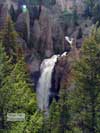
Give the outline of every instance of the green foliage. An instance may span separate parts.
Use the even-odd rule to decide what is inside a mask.
[[[100,30],[99,28],[95,30],[94,30],[92,34],[89,38],[85,40],[82,50],[83,57],[82,55],[81,60],[76,63],[75,68],[75,89],[71,92],[69,96],[70,112],[72,116],[72,123],[71,121],[72,127],[76,127],[77,129],[81,129],[82,132],[100,133],[100,123],[99,119],[100,111],[99,113],[100,107],[100,102],[97,100],[100,99]],[[74,128],[73,129],[74,131]]]
[[[40,130],[42,126],[43,118],[42,114],[41,113],[37,111],[38,112],[35,112],[30,118],[30,122],[29,120],[28,125],[26,129],[26,133],[39,133]],[[25,133],[25,130],[24,131]]]
[[[16,22],[17,16],[16,12],[12,4],[10,10],[10,12],[9,10],[11,17],[12,21],[15,22]]]
[[[59,17],[59,20],[63,28],[63,30],[65,30],[66,32],[68,25],[69,27],[69,23],[71,25],[73,22],[73,15],[66,10],[64,10]]]
[[[85,0],[86,4],[92,8],[94,5],[94,0]]]
[[[61,14],[60,19],[62,19],[62,22],[67,23],[67,24],[71,22],[72,24],[72,14],[70,13],[66,10],[64,10]]]
[[[17,41],[16,43],[17,39],[17,34],[15,30],[14,29],[13,23],[12,22],[10,18],[11,17],[7,17],[4,27],[4,28],[0,33],[0,40],[1,40],[6,52],[9,57],[13,57],[14,61],[16,57],[16,55]]]
[[[60,99],[57,103],[54,99],[50,107],[49,114],[47,115],[43,112],[39,112],[37,106],[36,95],[29,81],[29,76],[27,71],[25,62],[23,57],[20,56],[16,59],[16,51],[18,50],[17,41],[17,35],[14,29],[13,24],[10,18],[7,18],[4,29],[0,34],[0,114],[2,114],[2,119],[0,122],[0,126],[5,129],[9,129],[8,133],[83,133],[81,132],[88,133],[100,133],[100,28],[96,29],[92,32],[91,36],[85,40],[82,49],[82,55],[81,59],[75,63],[74,72],[74,80],[75,88],[69,92],[67,90],[61,89],[60,94]],[[74,9],[72,15],[66,10],[62,12],[60,17],[60,21],[63,26],[64,30],[66,29],[69,24],[77,24],[78,19],[76,9]],[[8,113],[25,113],[25,121],[19,122],[8,122],[6,117]],[[89,0],[88,3],[91,8],[92,13],[97,14],[99,10],[99,5],[93,5],[92,0]],[[80,27],[77,39],[82,38],[82,30]],[[54,4],[55,0],[53,1],[44,1],[48,6]],[[9,11],[12,15],[12,19],[15,21],[13,8]],[[95,21],[99,21],[100,17],[96,15],[95,17]],[[34,0],[30,1],[36,4],[40,1],[32,1]],[[40,46],[36,44],[34,47],[38,48]],[[15,59],[16,61],[12,63],[12,58]],[[38,52],[42,52],[40,48]],[[60,51],[57,48],[56,51]],[[22,54],[21,52],[17,54]]]
[[[39,4],[41,0],[26,0],[24,1],[28,4],[29,3],[30,4],[34,4],[35,5]]]
[[[17,64],[16,64],[9,77],[6,78],[6,82],[3,88],[10,91],[9,93],[10,94],[10,98],[8,98],[8,100],[6,104],[5,111],[12,113],[25,113],[26,120],[24,122],[20,122],[10,123],[11,125],[11,131],[13,130],[23,133],[21,132],[27,133],[31,133],[33,130],[33,133],[36,133],[37,130],[37,133],[42,122],[42,118],[40,114],[35,112],[37,111],[36,97],[35,94],[31,88],[27,80],[27,71],[25,71],[25,64],[23,59],[22,59],[20,60],[19,60]],[[8,122],[7,124],[9,124]],[[10,87],[10,90],[9,89]]]
[[[25,64],[23,60],[22,59],[18,61],[15,65],[11,73],[6,77],[6,81],[4,85],[4,88],[8,88],[8,89],[10,88],[11,93],[9,101],[9,105],[8,103],[9,106],[10,104],[9,111],[15,111],[13,110],[17,111],[17,108],[19,112],[21,108],[21,110],[25,110],[29,111],[28,109],[29,107],[31,111],[29,112],[33,111],[34,105],[33,108],[30,108],[30,104],[34,103],[32,104],[35,105],[33,104],[37,105],[33,102],[37,102],[36,101],[34,94],[30,88],[30,87],[27,81],[28,77],[26,72],[25,69]],[[32,97],[34,101],[31,101],[31,99]],[[29,98],[30,96],[30,100]],[[20,98],[17,98],[18,97]]]
[[[74,8],[72,13],[66,10],[66,9],[62,12],[61,13],[60,17],[59,15],[59,19],[61,26],[62,26],[64,31],[67,31],[67,28],[70,26],[77,26],[78,24],[78,16],[76,8]]]
[[[48,7],[52,6],[56,4],[56,0],[43,0],[43,4]]]
[[[63,90],[62,88],[60,95],[61,96],[59,102],[56,102],[54,99],[53,101],[50,108],[49,115],[46,119],[44,116],[44,120],[42,128],[42,132],[45,133],[61,133],[70,132],[70,127],[69,123],[70,115],[68,109],[67,98],[67,94],[66,90]]]
[[[98,13],[100,10],[100,3],[95,3],[95,5],[93,9],[93,20],[95,24],[97,21],[100,27],[100,14]]]
[[[57,104],[55,100],[54,100],[51,106],[50,111],[49,122],[48,126],[49,124],[49,130],[53,133],[57,133],[58,132],[59,133],[60,132],[59,127],[60,129],[60,117],[59,119],[60,115],[60,109],[59,111],[60,108],[58,102]]]
[[[0,68],[0,86],[2,86],[2,83],[4,79],[9,72],[11,68],[10,60],[8,58],[2,45],[2,43],[0,43],[0,65],[1,63]],[[8,67],[7,68],[7,66],[8,66]]]
[[[0,112],[1,118],[0,123],[0,127],[6,131],[10,133],[38,133],[42,125],[42,114],[39,112],[37,110],[36,95],[32,88],[32,87],[29,81],[29,76],[27,71],[25,62],[23,57],[22,56],[22,51],[18,51],[19,48],[19,50],[22,49],[17,46],[17,34],[14,29],[13,24],[10,18],[7,18],[3,31],[1,31],[0,36]],[[7,121],[7,113],[25,113],[25,121],[17,122],[18,121],[14,122]],[[21,53],[16,53],[19,52]]]
[[[76,7],[75,7],[72,14],[73,16],[73,22],[74,26],[77,26],[78,24],[78,16]]]
[[[87,7],[86,12],[85,12],[87,17],[90,17],[88,16],[92,17],[93,23],[99,22],[99,26],[100,24],[100,16],[98,12],[100,11],[100,2],[99,1],[91,0],[85,0],[85,2]]]
[[[10,94],[9,90],[3,89],[3,87],[6,81],[5,78],[10,74],[11,70],[13,67],[11,64],[10,59],[9,60],[2,45],[2,43],[0,43],[0,113],[2,118],[0,119],[2,119],[0,123],[1,127],[4,128],[5,128],[5,122],[4,124],[5,119],[4,121],[5,117],[4,119],[5,111],[5,105],[8,100],[9,94]]]

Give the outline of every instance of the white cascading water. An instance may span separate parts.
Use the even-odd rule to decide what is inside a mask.
[[[60,55],[53,55],[52,57],[48,59],[44,59],[40,67],[41,75],[38,82],[37,89],[36,88],[37,92],[37,95],[38,105],[41,110],[47,111],[48,109],[49,99],[51,84],[52,74],[55,64],[56,63],[58,58]],[[62,56],[66,56],[67,52],[64,52],[61,56],[62,58]]]
[[[37,89],[36,88],[37,92],[37,95],[38,105],[41,110],[47,111],[48,109],[48,105],[49,101],[48,103],[50,93],[49,89],[51,88],[51,81],[53,69],[55,65],[55,64],[57,61],[57,59],[59,55],[56,55],[52,56],[52,57],[48,59],[44,59],[40,67],[41,75],[38,82]]]
[[[36,90],[37,90],[37,95],[38,105],[40,110],[48,112],[49,99],[50,93],[51,84],[52,74],[53,70],[55,66],[55,64],[57,61],[58,57],[62,57],[67,55],[67,52],[65,52],[60,55],[54,55],[50,58],[46,59],[45,58],[41,64],[40,69],[41,75],[38,82]],[[65,38],[67,42],[71,45],[72,45],[73,41],[72,37],[70,41],[69,37],[65,36],[67,37]]]

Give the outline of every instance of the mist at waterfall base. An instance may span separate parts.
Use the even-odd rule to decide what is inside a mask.
[[[38,82],[36,90],[37,92],[37,96],[38,106],[41,111],[48,111],[49,105],[49,98],[51,94],[50,90],[51,86],[52,74],[56,63],[58,58],[64,56],[66,56],[67,52],[65,52],[61,55],[54,55],[50,58],[46,59],[45,58],[41,64],[40,69],[41,75]]]

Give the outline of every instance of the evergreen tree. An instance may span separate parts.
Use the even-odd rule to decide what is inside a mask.
[[[35,113],[34,111],[32,115],[30,115],[30,119],[27,123],[27,126],[23,129],[23,133],[42,133],[41,130],[43,123],[42,125],[43,121],[43,117],[41,112],[37,111]]]
[[[32,111],[36,110],[36,104],[34,104],[35,103],[36,103],[35,95],[34,94],[29,85],[27,81],[28,77],[27,76],[27,71],[25,71],[25,64],[23,59],[20,59],[14,66],[13,70],[11,71],[10,75],[7,76],[5,80],[6,80],[4,85],[3,86],[3,90],[7,90],[5,96],[6,94],[6,97],[4,97],[4,100],[7,99],[7,102],[5,104],[5,112],[8,113],[15,113],[20,112],[24,113],[23,112],[27,114],[27,112],[32,113]],[[33,102],[33,105],[34,106],[31,106],[32,104]],[[8,94],[9,97],[7,97]]]
[[[2,43],[0,43],[0,65],[1,63],[0,68],[0,86],[1,88],[5,77],[9,74],[9,70],[10,71],[12,67],[11,68],[12,65],[10,63],[10,58],[9,60],[2,45]]]
[[[61,91],[59,103],[60,105],[60,132],[65,133],[69,131],[70,131],[70,124],[69,126],[70,116],[68,104],[68,91],[66,89],[62,89]]]
[[[58,104],[54,99],[50,107],[49,114],[47,117],[45,114],[45,112],[43,112],[43,123],[41,128],[40,133],[60,133],[60,129],[59,131],[60,127],[59,123],[60,124],[59,118],[60,112],[59,108],[60,108]]]
[[[5,104],[5,109],[4,107],[5,113],[5,114],[10,113],[25,113],[25,121],[19,122],[12,122],[6,121],[6,127],[10,129],[10,132],[15,132],[15,131],[19,133],[38,133],[38,132],[41,127],[42,123],[42,115],[37,110],[36,97],[35,93],[31,87],[31,86],[28,80],[28,76],[27,72],[26,65],[23,58],[20,58],[16,64],[15,65],[10,75],[6,79],[6,81],[3,87],[3,90],[8,90],[10,91],[6,93],[6,95],[5,99],[7,99],[7,102]],[[7,96],[7,95],[9,95],[8,99]]]
[[[99,28],[95,30],[94,30],[89,38],[86,39],[83,45],[82,50],[82,55],[81,60],[76,63],[75,68],[74,74],[75,76],[75,89],[70,93],[69,98],[70,99],[69,102],[71,109],[70,107],[70,112],[72,116],[72,123],[74,132],[76,130],[80,132],[82,131],[84,133],[99,133],[100,131],[100,101],[99,103],[100,97],[100,28]]]
[[[96,23],[98,22],[99,27],[100,25],[100,14],[97,13],[100,11],[100,3],[95,3],[95,5],[93,9],[93,22]]]
[[[73,22],[74,26],[77,26],[78,24],[78,16],[77,7],[76,0],[72,3],[74,4],[73,7],[73,14],[72,12],[73,18]]]
[[[36,131],[38,133],[39,129],[41,128],[42,122],[42,116],[38,111],[37,113],[36,97],[34,92],[32,89],[30,84],[28,80],[28,76],[27,72],[26,65],[24,62],[24,59],[20,57],[19,56],[18,61],[14,66],[14,64],[12,65],[9,58],[7,58],[6,54],[3,47],[2,48],[2,44],[0,44],[0,62],[2,63],[0,66],[0,115],[2,116],[2,120],[0,122],[0,127],[5,130],[9,128],[9,132],[30,133],[33,131],[33,133]],[[25,121],[21,122],[11,122],[7,121],[7,113],[25,113]]]
[[[68,94],[67,90],[63,89],[62,89],[60,93],[60,100],[57,102],[54,100],[52,104],[51,104],[49,117],[47,121],[47,118],[44,123],[45,127],[44,125],[44,132],[49,133],[62,133],[71,132],[69,123],[70,119],[70,115],[68,107],[67,98],[67,94]]]
[[[95,3],[95,1],[93,0],[85,0],[88,10],[88,14],[86,14],[90,16],[91,18],[93,14],[93,10]]]
[[[14,21],[12,22],[16,22],[16,12],[13,6],[14,5],[11,5],[10,11],[11,19]]]
[[[6,100],[9,94],[10,94],[9,91],[9,90],[4,90],[3,87],[4,83],[6,82],[5,79],[10,73],[12,68],[13,68],[13,67],[10,62],[10,58],[9,60],[2,45],[2,43],[0,43],[0,111],[1,117],[0,126],[1,128],[5,128],[4,117],[4,109],[5,103],[8,101]],[[8,95],[6,95],[7,91],[8,91]]]
[[[3,45],[4,45],[5,50],[8,56],[13,58],[13,62],[14,61],[16,60],[16,56],[17,42],[17,34],[15,30],[14,29],[13,23],[12,22],[10,18],[11,17],[7,17],[3,30],[0,32],[0,40],[1,40]]]

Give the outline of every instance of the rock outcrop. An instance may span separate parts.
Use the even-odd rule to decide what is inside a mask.
[[[32,38],[34,38],[35,48],[37,48],[38,52],[42,54],[43,56],[43,53],[45,57],[49,57],[53,54],[58,52],[58,53],[62,50],[64,50],[64,35],[62,30],[59,24],[59,22],[57,22],[55,16],[51,15],[50,11],[47,9],[43,7],[41,13],[40,17],[38,21],[36,20],[34,23],[33,29],[32,32]]]
[[[39,19],[37,22],[37,19],[34,23],[34,25],[32,31],[32,38],[35,40],[33,40],[35,44],[35,47],[40,54],[46,56],[44,55],[48,56],[52,56],[51,55],[53,51],[53,47],[52,34],[52,27],[51,16],[49,12],[46,8],[42,8],[41,14]]]
[[[54,54],[60,54],[64,52],[65,51],[70,51],[70,47],[69,46],[66,42],[64,38],[65,35],[72,36],[76,41],[77,47],[80,48],[84,37],[88,35],[85,35],[90,33],[90,31],[92,23],[90,22],[85,21],[85,25],[83,21],[85,19],[83,18],[82,18],[82,14],[84,10],[84,5],[83,0],[75,0],[77,1],[71,0],[56,0],[56,3],[51,7],[47,7],[43,5],[42,6],[36,5],[38,6],[33,6],[28,7],[28,11],[24,14],[20,9],[20,11],[17,17],[16,26],[16,31],[19,33],[20,37],[19,39],[18,37],[18,41],[19,45],[21,43],[24,50],[25,55],[28,69],[32,77],[34,83],[38,80],[39,74],[39,68],[42,60],[51,56]],[[51,91],[54,92],[53,95],[54,95],[59,92],[59,88],[66,88],[66,86],[70,86],[70,84],[72,65],[73,57],[77,58],[78,60],[79,56],[79,52],[77,49],[76,52],[72,50],[67,56],[59,58],[59,59],[56,64],[53,74]],[[82,19],[81,18],[76,25],[70,23],[70,20],[68,20],[68,25],[64,27],[66,28],[65,29],[62,27],[62,23],[60,21],[60,15],[65,18],[63,18],[64,24],[66,25],[66,14],[64,14],[65,8],[72,16],[73,7],[76,6],[77,11],[79,15]],[[3,2],[3,6],[1,3],[0,8],[0,27],[1,29],[5,21],[5,19],[8,14],[8,9]],[[77,40],[77,36],[79,28],[82,30],[81,36],[80,38],[79,35]],[[14,4],[11,0],[7,0],[10,1],[9,5]],[[90,23],[89,27],[86,23]],[[21,1],[19,1],[20,3],[21,5]],[[70,17],[67,18],[71,19]],[[84,33],[83,31],[84,28]]]
[[[74,61],[79,60],[80,56],[80,50],[79,50],[74,46],[70,52],[65,56],[61,57],[59,57],[54,69],[52,76],[52,85],[50,89],[51,93],[50,100],[51,103],[52,99],[52,98],[56,98],[57,101],[59,97],[59,90],[62,89],[68,89],[72,87],[72,83],[71,81],[73,77],[73,68],[72,70],[73,66],[73,62],[76,62]]]
[[[18,17],[16,23],[16,30],[23,39],[24,39],[27,43],[30,38],[30,22],[29,13],[27,12],[25,13],[21,13]]]

